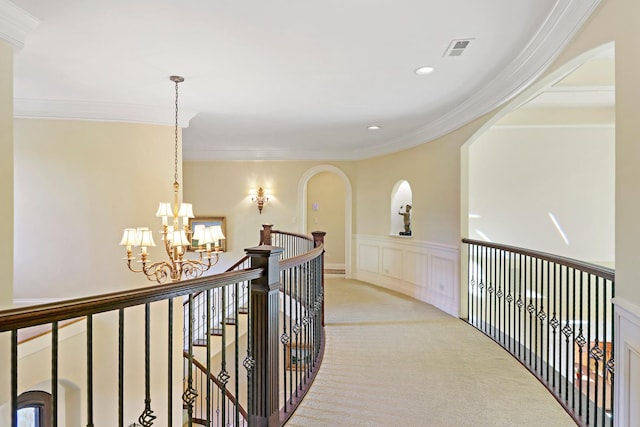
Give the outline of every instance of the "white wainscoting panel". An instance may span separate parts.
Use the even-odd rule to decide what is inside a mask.
[[[457,247],[393,236],[354,235],[354,246],[357,253],[357,262],[354,268],[354,278],[398,292],[431,304],[454,316],[459,317],[460,282],[459,277],[459,251]]]
[[[379,254],[380,248],[376,245],[368,245],[364,244],[358,247],[358,262],[357,264],[361,270],[378,274],[377,273],[380,271],[379,260]]]
[[[613,301],[615,306],[615,355],[616,359],[615,364],[615,412],[614,425],[620,427],[640,426],[640,307],[620,297],[615,297]]]
[[[422,283],[428,283],[429,265],[429,259],[428,255],[418,252],[412,250],[404,251],[404,280],[414,285],[418,285]]]
[[[403,251],[399,249],[387,247],[382,246],[382,273],[383,275],[398,279],[403,279]]]

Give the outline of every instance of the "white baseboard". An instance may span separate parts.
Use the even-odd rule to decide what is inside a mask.
[[[325,263],[324,267],[325,269],[334,270],[345,270],[345,264],[343,263]]]
[[[640,426],[640,408],[638,404],[640,397],[640,307],[623,298],[615,297],[613,301],[615,308],[614,314],[615,318],[615,389],[614,393],[615,407],[615,426],[620,427]]]

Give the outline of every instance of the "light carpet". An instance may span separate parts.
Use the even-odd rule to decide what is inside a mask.
[[[325,295],[326,346],[324,360],[312,388],[286,427],[347,426],[444,426],[448,427],[479,426],[525,426],[556,427],[576,425],[557,402],[527,370],[491,340],[461,320],[448,315],[428,304],[362,282],[327,277]]]

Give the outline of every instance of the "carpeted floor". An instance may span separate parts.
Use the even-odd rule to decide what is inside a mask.
[[[539,382],[514,359],[492,341],[462,321],[446,314],[430,305],[361,282],[336,278],[326,278],[326,348],[323,364],[309,393],[288,423],[287,427],[342,426],[451,426],[531,426],[550,427],[575,426],[574,422]]]

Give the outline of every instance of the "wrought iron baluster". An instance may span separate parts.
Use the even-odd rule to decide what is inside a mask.
[[[145,307],[145,409],[137,421],[144,427],[149,427],[153,425],[153,421],[157,418],[153,413],[151,406],[150,387],[151,376],[150,372],[151,368],[150,363],[150,329],[151,325],[150,314],[150,304],[146,302]]]
[[[167,366],[168,372],[167,408],[168,423],[170,426],[173,422],[173,327],[174,323],[173,318],[174,313],[173,306],[173,298],[168,298],[168,334],[167,338],[168,342],[167,347],[167,351],[168,364]]]
[[[208,376],[211,371],[211,313],[212,309],[211,304],[211,296],[212,291],[207,291],[205,298],[205,318],[206,332],[205,330],[206,338],[206,374],[207,372],[205,401],[206,423],[207,426],[211,425],[211,412],[212,408],[211,397],[211,381]]]
[[[119,427],[124,427],[124,309],[119,309],[118,314],[118,342],[119,340],[118,349],[118,421]]]
[[[554,369],[553,374],[553,388],[556,389],[556,371],[558,371],[558,362],[557,355],[558,357],[557,344],[557,329],[560,323],[556,316],[557,310],[557,289],[558,265],[554,263],[553,266],[553,298],[554,314],[550,322],[553,329],[553,355],[554,361],[553,365]],[[559,315],[561,316],[561,305]]]
[[[187,408],[187,423],[191,426],[193,422],[193,415],[194,403],[199,393],[193,388],[193,350],[194,330],[193,326],[194,316],[193,312],[194,310],[194,296],[191,292],[188,297],[187,312],[188,313],[187,320],[187,338],[188,336],[187,345],[188,352],[187,377],[187,383],[182,395],[182,399]]]
[[[252,339],[250,339],[253,335],[253,311],[251,293],[251,289],[252,285],[250,281],[247,284],[247,337],[249,337],[247,341],[247,354],[243,362],[243,365],[247,372],[247,382],[248,386],[247,397],[247,408],[251,408],[254,407],[254,387],[253,368],[255,363],[253,357]]]
[[[537,351],[538,342],[539,338],[537,332],[537,322],[538,304],[540,296],[538,292],[538,286],[537,286],[539,279],[537,265],[537,258],[533,257],[529,257],[530,280],[529,285],[529,291],[531,296],[529,309],[530,315],[529,321],[530,339],[530,369],[535,373],[537,369],[538,354]]]
[[[578,358],[579,362],[578,367],[578,372],[576,376],[578,383],[579,394],[578,407],[578,415],[582,417],[583,405],[583,380],[584,376],[583,365],[583,351],[586,340],[584,336],[583,324],[585,321],[584,313],[583,292],[584,279],[583,274],[580,274],[579,287],[579,314],[580,324],[577,336],[574,343],[578,346]],[[591,276],[589,275],[589,281]]]
[[[222,388],[221,392],[223,396],[226,396],[227,385],[229,377],[226,367],[226,344],[227,340],[226,331],[227,310],[226,305],[226,286],[221,287],[221,298],[222,302],[221,323],[222,332],[221,343],[221,369],[217,379],[222,383]],[[222,405],[222,421],[227,422],[228,418],[226,405]]]
[[[610,406],[611,410],[610,417],[611,425],[615,425],[615,414],[613,411],[615,400],[614,402],[615,379],[615,352],[616,350],[614,346],[615,340],[614,315],[614,311],[613,306],[610,313],[611,317],[610,319],[611,331],[611,338],[610,342],[611,348],[610,359],[607,364],[607,369],[609,373],[611,380]],[[611,288],[611,299],[615,298],[615,283],[605,280],[604,282],[606,286],[606,284],[610,284]]]
[[[87,324],[87,336],[86,341],[87,351],[86,355],[87,359],[87,427],[93,427],[93,356],[93,315],[88,315],[86,320]]]
[[[571,361],[571,365],[572,369],[570,374],[571,376],[566,378],[568,383],[570,378],[572,378],[574,386],[571,388],[572,392],[572,409],[575,409],[575,393],[576,389],[575,384],[576,379],[575,368],[575,341],[577,337],[572,340],[571,350],[572,356]],[[577,310],[576,305],[576,286],[577,278],[575,269],[572,269],[573,277],[572,283],[573,287],[572,297],[573,305],[572,314],[573,322],[573,334],[575,337],[576,323],[576,314]],[[581,321],[581,319],[578,320]]]
[[[594,375],[595,377],[594,402],[597,408],[599,385],[599,363],[601,358],[604,353],[600,347],[599,323],[600,321],[599,317],[600,303],[600,278],[596,278],[595,297],[595,345],[590,351],[590,356],[594,359],[595,369]],[[597,409],[594,408],[594,424],[597,423]]]
[[[587,313],[589,320],[587,323],[587,362],[589,366],[591,357],[590,355],[591,343],[591,326],[593,317],[591,300],[592,298],[592,294],[591,289],[593,284],[593,280],[589,280],[589,285],[587,289]],[[586,418],[587,424],[589,423],[591,408],[591,387],[589,386],[587,387],[586,414]],[[588,373],[587,382],[590,383],[591,377],[591,372],[589,367],[587,371]],[[597,288],[597,277],[595,285]]]
[[[17,417],[18,407],[18,387],[17,383],[18,373],[18,337],[17,330],[13,329],[11,332],[11,371],[11,427],[18,427],[18,421]]]
[[[529,313],[529,366],[533,368],[535,373],[535,368],[537,361],[536,353],[534,347],[537,343],[538,338],[535,329],[535,315],[537,312],[537,305],[538,295],[536,290],[537,286],[533,287],[536,282],[536,275],[535,260],[528,256],[529,280],[528,286],[529,300],[529,304],[527,309]]]
[[[58,336],[59,332],[58,327],[58,322],[54,321],[52,324],[52,355],[51,362],[52,382],[51,386],[52,390],[52,427],[58,427],[58,345],[59,341]]]
[[[234,328],[235,334],[235,345],[234,364],[235,386],[235,391],[236,403],[234,404],[235,410],[235,426],[240,426],[240,414],[239,401],[240,397],[239,386],[239,328],[240,321],[239,316],[239,284],[237,281],[234,285],[234,315],[236,320]]]
[[[474,282],[472,256],[472,245],[467,245],[467,265],[468,273],[470,280],[468,281],[467,304],[467,315],[469,323],[473,323],[473,315],[472,302],[471,304],[472,299],[472,295],[474,286]]]
[[[283,320],[282,324],[283,330],[280,339],[282,346],[282,350],[284,355],[282,369],[283,377],[284,399],[284,413],[288,412],[287,373],[286,367],[287,363],[287,346],[290,341],[286,328],[287,324],[287,318],[291,316],[291,304],[290,285],[289,281],[290,277],[290,270],[286,270],[282,272],[283,302]]]
[[[521,254],[517,257],[518,279],[518,296],[516,304],[518,310],[517,321],[517,353],[519,358],[521,357],[521,353],[523,342],[522,336],[523,322],[523,316],[522,307],[524,306],[524,302],[522,296],[522,291],[524,279],[525,270],[523,267],[523,255]]]

